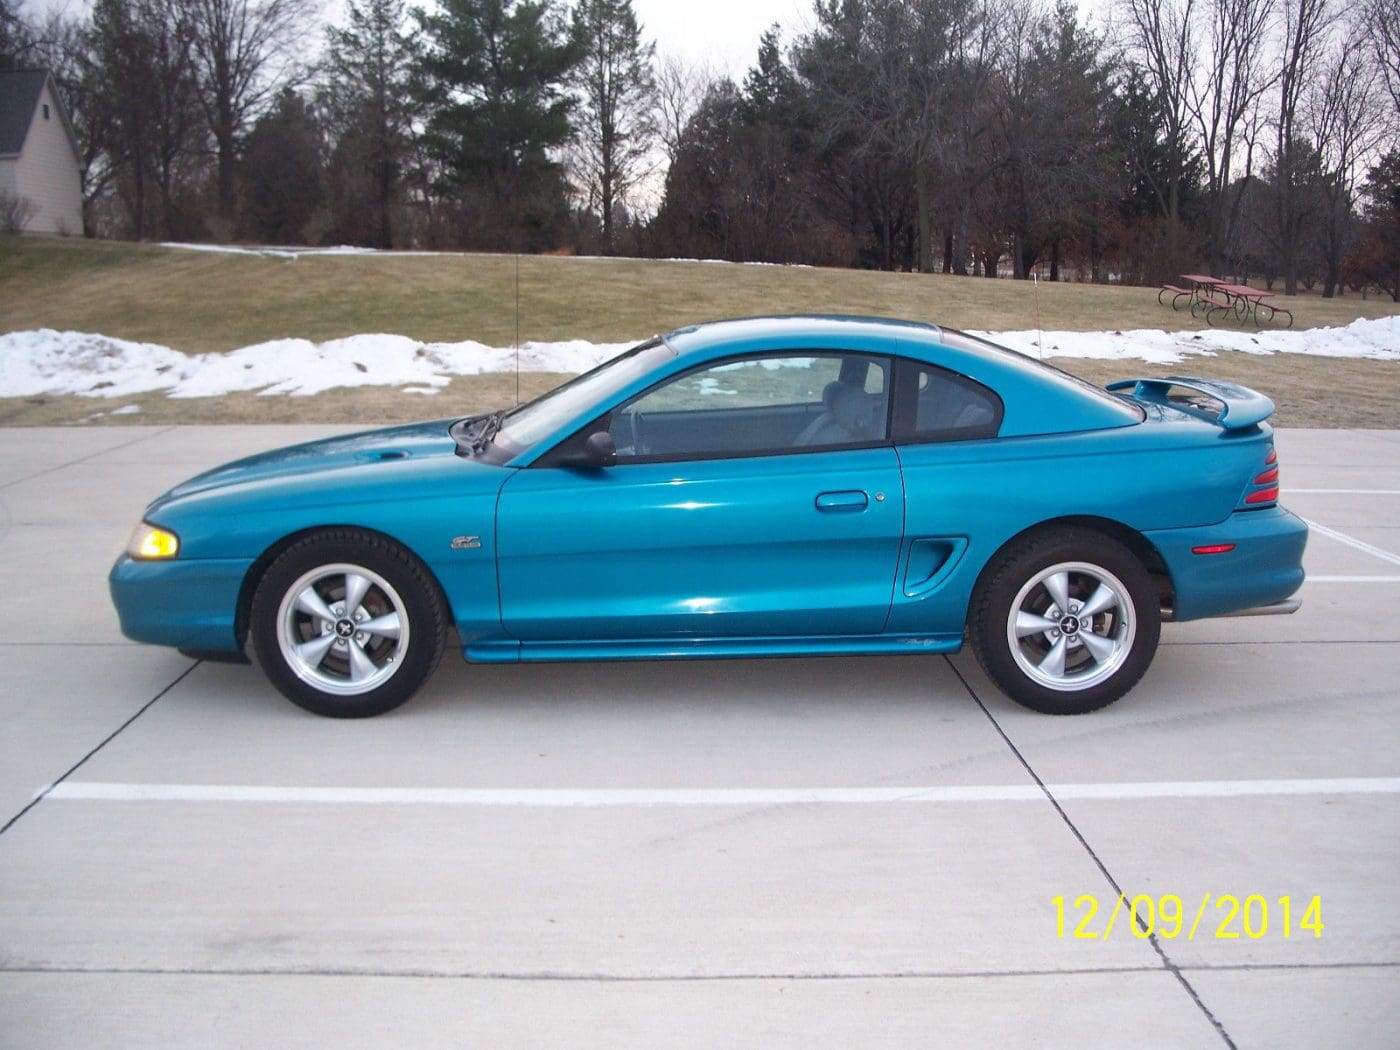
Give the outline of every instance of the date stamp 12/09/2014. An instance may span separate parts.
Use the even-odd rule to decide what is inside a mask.
[[[1307,899],[1285,895],[1271,898],[1264,895],[1203,894],[1197,904],[1193,896],[1190,906],[1177,894],[1127,896],[1121,892],[1112,900],[1105,899],[1103,908],[1095,894],[1082,894],[1072,900],[1062,895],[1053,897],[1057,937],[1084,940],[1107,940],[1116,930],[1120,914],[1124,916],[1123,927],[1139,940],[1155,936],[1168,940],[1183,938],[1190,942],[1198,937],[1225,940],[1258,940],[1273,936],[1289,939],[1297,937],[1321,938],[1324,928],[1320,894]]]

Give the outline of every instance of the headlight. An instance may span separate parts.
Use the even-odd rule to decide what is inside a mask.
[[[179,539],[174,533],[143,521],[134,529],[126,551],[132,558],[140,560],[159,560],[173,558],[179,551]]]

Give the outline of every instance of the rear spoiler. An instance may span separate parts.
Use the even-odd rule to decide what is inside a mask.
[[[1251,389],[1228,381],[1182,376],[1172,376],[1165,378],[1145,378],[1116,381],[1105,388],[1111,392],[1128,391],[1134,399],[1197,411],[1227,430],[1245,429],[1263,422],[1273,414],[1275,406],[1271,399]],[[1201,397],[1170,397],[1174,387],[1192,391],[1208,400],[1204,405]]]

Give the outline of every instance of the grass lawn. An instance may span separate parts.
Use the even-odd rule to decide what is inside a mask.
[[[224,351],[274,338],[301,337],[316,341],[365,332],[386,332],[437,341],[479,340],[490,345],[510,345],[516,334],[516,259],[508,256],[307,256],[294,259],[188,251],[110,242],[0,237],[0,331],[58,327],[162,344],[184,352]],[[520,339],[622,341],[717,317],[812,311],[885,315],[988,330],[1203,329],[1205,323],[1158,304],[1155,289],[1043,283],[1038,287],[1010,280],[804,268],[529,256],[518,259]],[[1276,422],[1296,426],[1395,426],[1400,405],[1400,369],[1393,363],[1229,354],[1177,364],[1175,370],[1236,379],[1269,392],[1282,407]],[[157,394],[120,402],[141,405],[141,412],[101,422],[363,421],[367,423],[461,413],[513,400],[514,377],[461,377],[435,398],[376,388],[334,391],[311,398],[236,396],[173,402]],[[95,398],[0,399],[0,423],[31,425],[80,421],[118,405]],[[1400,313],[1389,300],[1301,296],[1287,302],[1300,329]],[[1060,360],[1056,363],[1095,381],[1174,370],[1132,362]],[[521,392],[527,396],[558,381],[558,377],[523,375]]]

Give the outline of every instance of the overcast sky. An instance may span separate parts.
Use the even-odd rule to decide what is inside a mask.
[[[646,37],[656,40],[659,54],[678,54],[690,64],[709,63],[718,72],[726,72],[738,79],[752,65],[761,33],[774,21],[782,23],[788,40],[794,28],[804,24],[812,9],[812,0],[632,0]],[[90,0],[23,0],[22,8],[32,14],[58,10],[74,13],[91,8]],[[343,0],[325,0],[325,11],[329,17],[336,18],[343,9]],[[409,0],[409,7],[431,5],[431,0]]]
[[[737,80],[754,63],[761,34],[773,22],[782,24],[784,43],[808,25],[813,5],[809,0],[650,0],[632,0],[646,36],[655,40],[659,55],[678,55],[691,65],[708,64],[718,73],[727,73]]]
[[[658,55],[677,55],[692,65],[708,65],[717,73],[726,73],[738,81],[754,62],[761,33],[775,21],[782,26],[785,45],[811,24],[812,0],[632,0],[646,37],[656,41]],[[89,0],[26,0],[22,8],[31,13],[53,10],[80,11],[90,7]],[[1079,0],[1080,10],[1091,11],[1106,6],[1109,0]],[[325,11],[333,18],[343,9],[343,0],[325,0]],[[426,4],[429,0],[410,0],[409,7]]]

